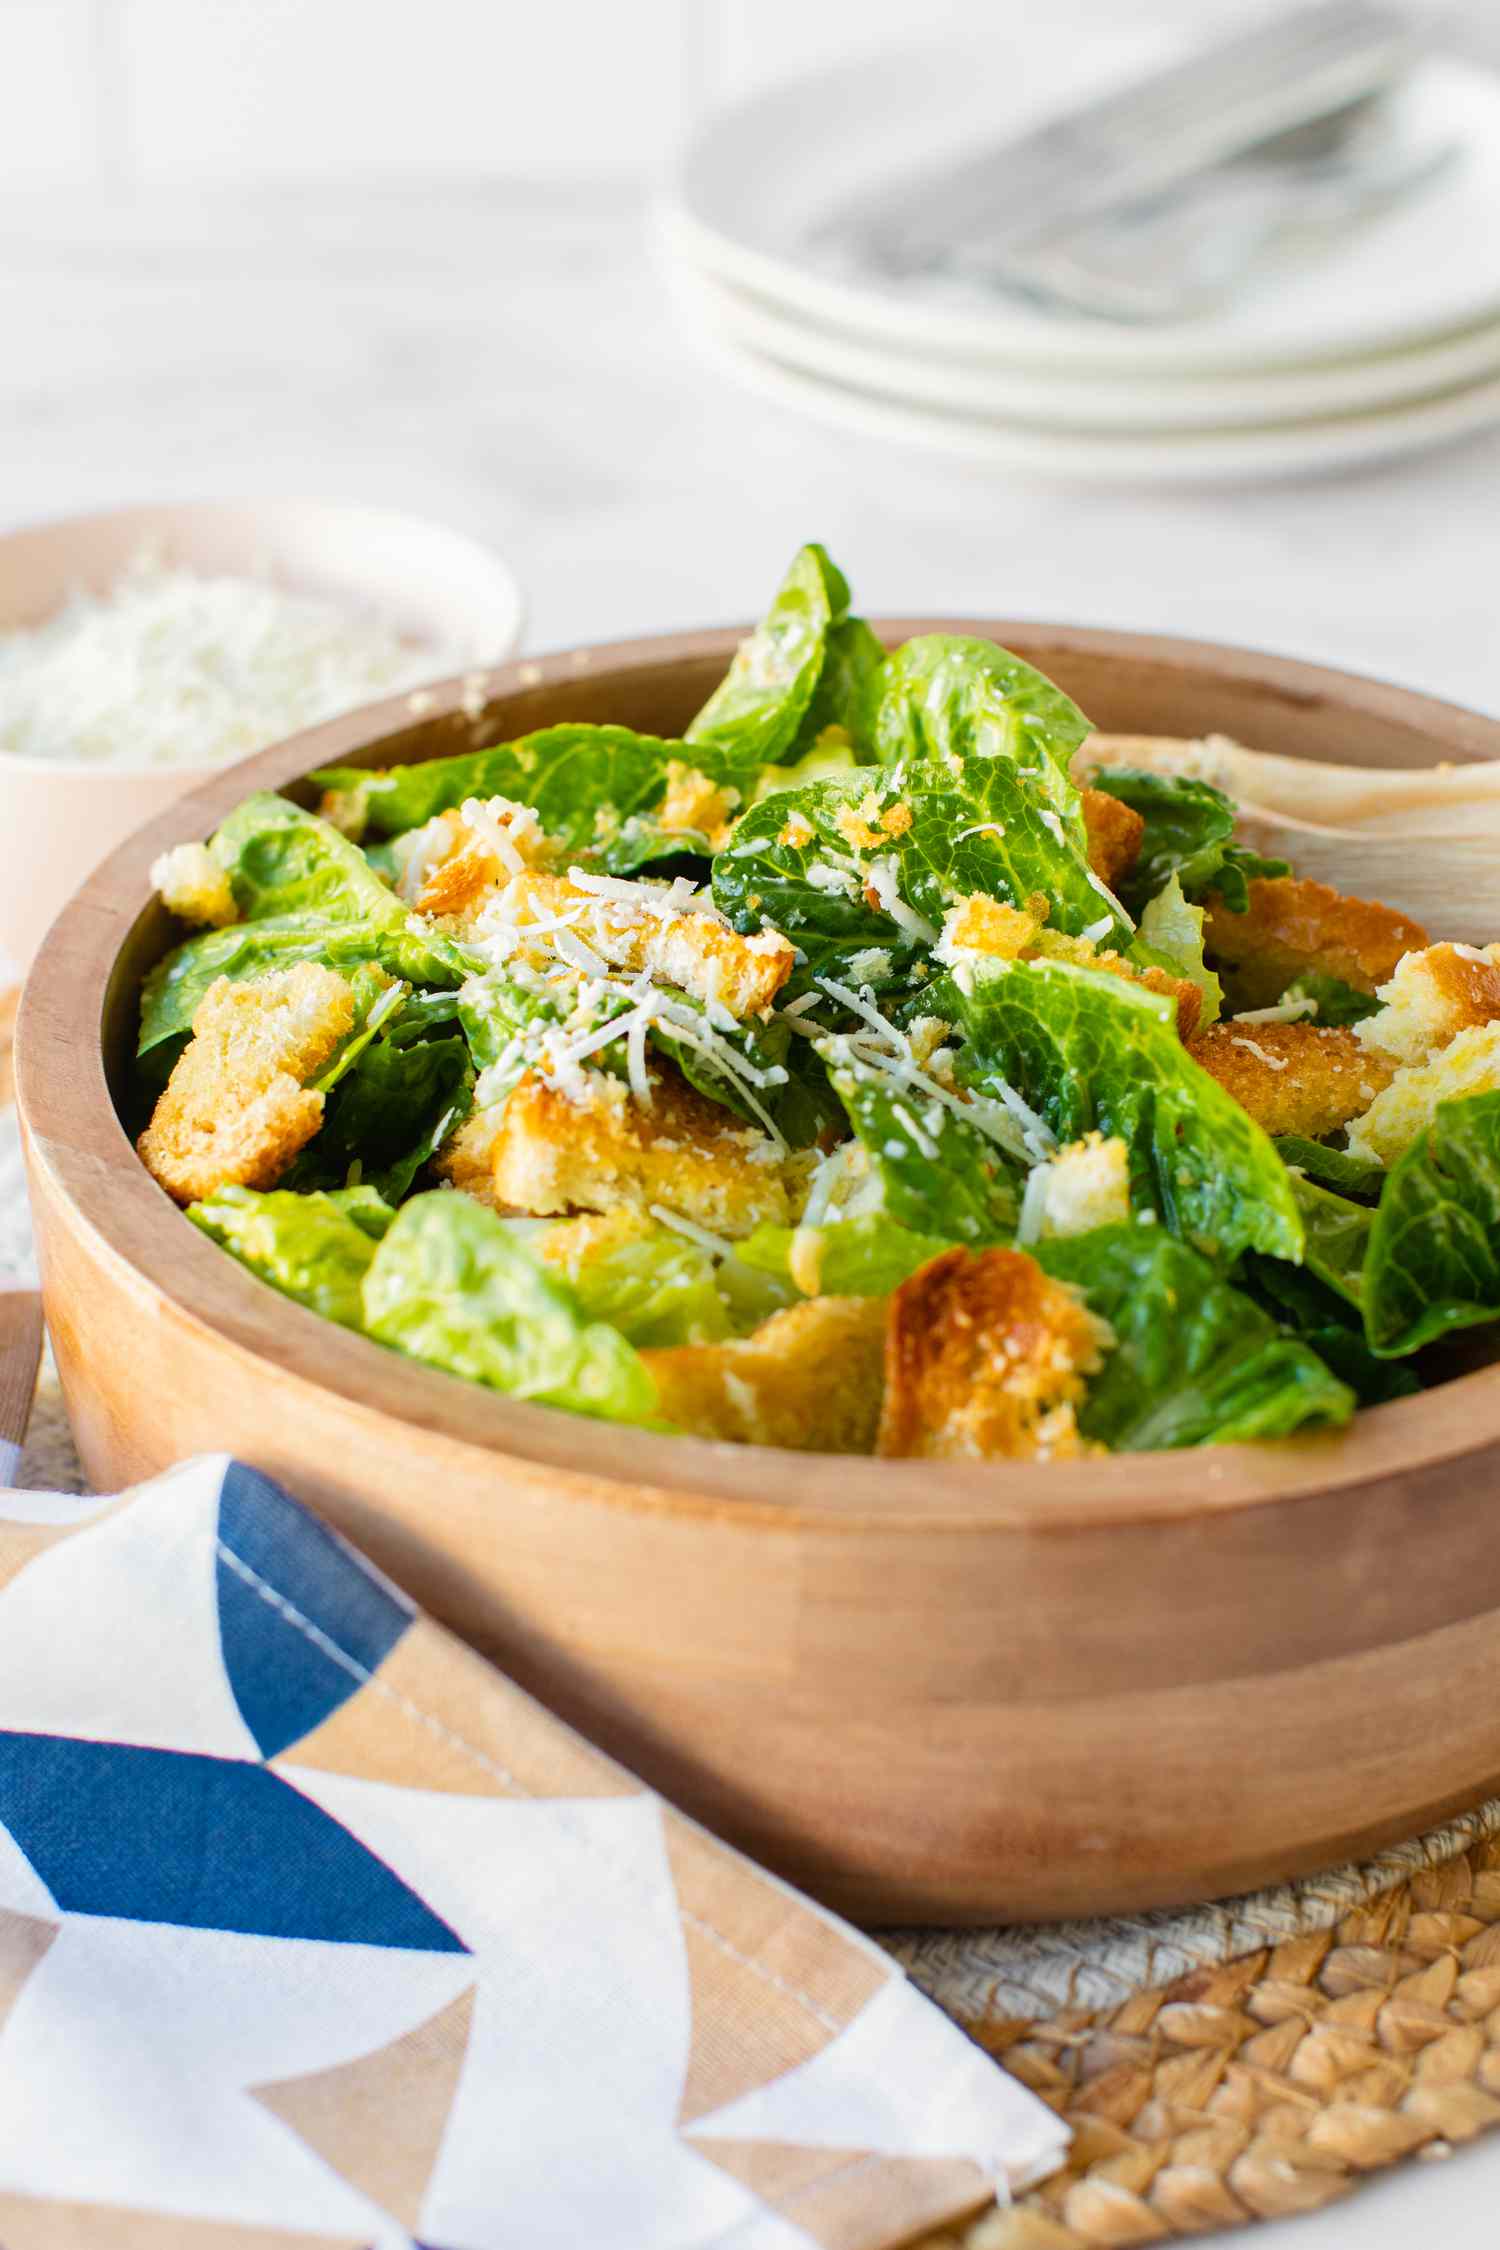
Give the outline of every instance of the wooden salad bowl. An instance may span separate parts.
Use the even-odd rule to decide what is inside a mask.
[[[214,777],[115,852],[67,908],[43,945],[20,1011],[16,1069],[49,1321],[81,1456],[96,1486],[113,1488],[198,1451],[227,1449],[283,1480],[438,1616],[683,1807],[794,1881],[868,1922],[1046,1919],[1217,1896],[1349,1858],[1500,1790],[1500,1367],[1361,1414],[1345,1435],[1045,1466],[834,1459],[647,1435],[506,1399],[382,1349],[278,1296],[192,1227],[144,1171],[117,1116],[142,976],[177,934],[150,894],[150,863],[167,845],[204,836],[253,787],[294,787],[316,765],[445,755],[569,718],[677,732],[722,675],[738,636],[722,631],[578,650],[438,687],[422,709],[395,699],[311,731]],[[1500,725],[1426,698],[1296,662],[1148,636],[965,620],[936,628],[988,634],[1040,665],[1108,730],[1186,735],[1221,729],[1258,748],[1383,767],[1500,757]],[[892,642],[934,624],[911,619],[881,627]]]

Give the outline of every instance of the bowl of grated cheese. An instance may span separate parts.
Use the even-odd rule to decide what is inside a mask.
[[[435,679],[498,663],[515,649],[523,616],[519,587],[506,565],[476,541],[441,525],[378,509],[306,500],[140,506],[32,526],[0,539],[0,831],[13,847],[10,880],[0,894],[0,977],[28,967],[52,919],[100,860],[130,833],[220,767],[345,711]]]

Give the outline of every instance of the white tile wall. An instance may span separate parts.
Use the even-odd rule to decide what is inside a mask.
[[[0,0],[0,188],[64,182],[372,182],[419,177],[606,179],[649,172],[705,106],[777,77],[903,41],[944,36],[1007,13],[1024,37],[1036,0]],[[1198,27],[1247,13],[1257,0],[1049,0],[1046,22],[1116,33],[1131,17]],[[1500,18],[1500,0],[1469,0],[1479,30]]]

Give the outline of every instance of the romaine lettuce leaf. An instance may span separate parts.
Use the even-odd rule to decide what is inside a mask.
[[[1331,1190],[1303,1174],[1292,1173],[1291,1180],[1305,1230],[1304,1263],[1306,1270],[1357,1310],[1363,1302],[1364,1268],[1375,1213],[1366,1205]]]
[[[376,1241],[393,1215],[370,1190],[354,1191],[359,1200],[318,1193],[299,1194],[283,1189],[261,1192],[229,1185],[188,1208],[187,1217],[264,1281],[316,1312],[354,1330],[363,1328],[362,1282],[376,1250]]]
[[[399,923],[346,923],[326,925],[310,917],[302,921],[246,923],[203,932],[167,954],[149,973],[142,990],[138,1054],[144,1056],[165,1042],[186,1040],[200,1000],[219,976],[242,982],[310,959],[352,976],[362,964],[374,964],[391,976],[414,985],[457,988],[472,966],[462,949],[436,932],[426,936]]]
[[[1321,1024],[1334,1026],[1354,1024],[1379,1011],[1381,1003],[1375,996],[1357,990],[1336,976],[1321,972],[1305,971],[1286,987],[1281,999],[1312,999],[1315,1007],[1315,1020]]]
[[[823,673],[830,634],[847,616],[850,589],[822,546],[810,544],[798,552],[767,614],[737,652],[724,681],[686,729],[687,743],[728,753],[742,769],[780,763],[795,755]],[[852,642],[841,653],[841,662],[855,652]],[[830,699],[839,691],[830,682]]]
[[[656,1415],[655,1387],[635,1350],[610,1324],[587,1319],[573,1291],[547,1274],[496,1215],[460,1193],[436,1191],[414,1197],[403,1206],[378,1249],[363,1282],[364,1323],[370,1336],[411,1356],[513,1396],[631,1423],[650,1422]]]
[[[1040,1115],[1060,1143],[1096,1129],[1127,1143],[1133,1208],[1155,1212],[1175,1235],[1228,1262],[1251,1248],[1299,1261],[1304,1231],[1291,1181],[1269,1138],[1230,1095],[1191,1059],[1176,1035],[1174,1001],[1103,973],[1047,959],[974,964],[936,982],[924,995],[924,1007],[958,1025],[966,1039],[957,1064],[960,1080],[1001,1100],[1011,1091]]]
[[[210,838],[209,852],[227,872],[243,922],[264,920],[405,926],[409,910],[353,844],[327,821],[272,792],[260,791],[244,799]]]
[[[1079,795],[1068,773],[1072,757],[1090,731],[1090,722],[1067,696],[1034,667],[995,644],[978,638],[933,634],[910,639],[886,661],[876,717],[876,739],[881,763],[903,772],[917,787],[961,774],[981,797],[986,791],[973,772],[997,763],[1035,784],[1034,793],[1060,818],[1071,846],[1084,851],[1086,838]]]
[[[1276,1319],[1284,1330],[1299,1337],[1356,1395],[1361,1405],[1373,1405],[1416,1393],[1422,1386],[1410,1368],[1399,1362],[1377,1358],[1369,1349],[1358,1308],[1306,1268],[1252,1254],[1243,1261],[1236,1275],[1237,1284]]]
[[[923,1104],[921,1097],[898,1093],[888,1081],[855,1062],[834,1061],[829,1074],[879,1188],[881,1209],[896,1225],[947,1244],[985,1245],[1012,1239],[1019,1214],[1021,1168],[973,1125],[945,1106]],[[824,1054],[837,1057],[839,1041],[826,1043]]]
[[[763,1222],[736,1247],[739,1260],[789,1283],[795,1290],[807,1295],[886,1296],[934,1257],[957,1246],[954,1242],[912,1231],[882,1211],[833,1220],[818,1227],[786,1228]]]
[[[1276,1137],[1275,1146],[1290,1170],[1303,1172],[1312,1180],[1356,1201],[1372,1204],[1378,1202],[1386,1176],[1385,1168],[1374,1161],[1356,1157],[1320,1142],[1290,1135]]]
[[[863,618],[851,616],[830,627],[821,672],[797,739],[808,745],[807,758],[826,753],[839,738],[846,738],[852,752],[849,763],[875,759],[875,725],[886,655],[884,646]]]
[[[398,1202],[436,1149],[466,1113],[472,1099],[474,1076],[465,1039],[458,1032],[449,1036],[404,1038],[399,1019],[364,1047],[328,1099],[323,1125],[289,1170],[287,1181],[294,1187],[340,1187],[353,1176],[371,1183],[388,1202]]]
[[[1219,977],[1204,964],[1204,910],[1186,900],[1178,874],[1174,872],[1143,908],[1136,936],[1126,955],[1146,968],[1154,965],[1197,984],[1202,998],[1197,1027],[1202,1031],[1218,1020],[1222,1010],[1223,992]]]
[[[586,1319],[608,1322],[630,1343],[642,1349],[714,1342],[731,1334],[731,1319],[717,1284],[714,1259],[702,1248],[658,1223],[645,1221],[638,1227],[614,1226],[599,1240],[599,1229],[586,1225],[578,1247],[561,1263],[549,1255],[543,1268],[570,1286]],[[553,1230],[544,1223],[537,1232],[543,1239]]]
[[[1448,1332],[1500,1318],[1500,1093],[1487,1093],[1439,1104],[1432,1124],[1392,1166],[1373,1220],[1365,1264],[1364,1317],[1370,1348],[1383,1357],[1407,1354]]]
[[[1115,765],[1097,771],[1091,785],[1125,803],[1141,814],[1146,824],[1138,857],[1124,888],[1125,903],[1138,913],[1175,873],[1185,896],[1192,901],[1216,893],[1233,912],[1248,909],[1247,882],[1253,875],[1286,875],[1290,868],[1285,861],[1266,859],[1232,843],[1237,810],[1225,792],[1202,780]]]
[[[1092,1311],[1109,1324],[1116,1342],[1092,1381],[1078,1419],[1082,1432],[1118,1451],[1140,1451],[1281,1437],[1311,1425],[1345,1424],[1355,1410],[1355,1396],[1305,1344],[1281,1332],[1276,1323],[1208,1261],[1158,1227],[1137,1222],[1034,1245],[1032,1253],[1048,1273],[1080,1290]]]

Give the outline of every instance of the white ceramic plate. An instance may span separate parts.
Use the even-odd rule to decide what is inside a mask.
[[[1354,233],[1338,256],[1284,271],[1222,313],[1190,322],[1140,329],[1054,316],[970,288],[931,282],[898,288],[821,269],[805,247],[809,228],[854,190],[895,180],[994,136],[997,113],[1010,133],[1057,106],[1057,56],[1043,54],[1029,30],[1018,52],[920,52],[881,56],[766,90],[712,118],[689,145],[660,207],[669,242],[696,267],[837,330],[877,342],[1042,372],[1207,374],[1295,366],[1411,348],[1500,318],[1500,80],[1466,63],[1436,59],[1422,68],[1401,96],[1410,133],[1461,141],[1461,159],[1427,192]],[[1121,74],[1120,46],[1094,41],[1087,60],[1090,82]],[[1091,89],[1072,77],[1068,100]]]
[[[914,406],[1020,420],[1064,432],[1172,434],[1187,430],[1256,427],[1389,407],[1500,373],[1500,319],[1429,346],[1303,369],[1195,378],[1124,372],[1100,378],[1058,371],[1044,377],[1021,369],[893,349],[874,341],[835,331],[678,262],[668,276],[690,316],[703,319],[725,340],[790,369]]]
[[[1434,447],[1500,424],[1500,376],[1469,384],[1400,407],[1282,425],[1137,434],[1096,434],[928,409],[800,373],[754,353],[700,322],[697,337],[712,360],[755,392],[846,432],[909,445],[979,465],[1098,483],[1215,483],[1253,481],[1338,471]]]

